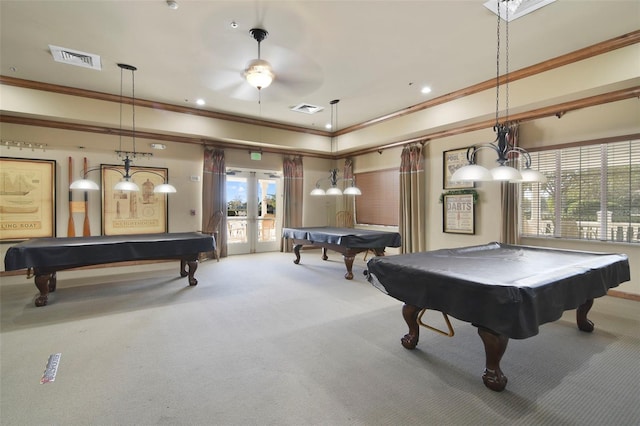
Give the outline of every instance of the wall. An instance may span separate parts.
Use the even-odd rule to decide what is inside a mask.
[[[443,191],[443,151],[491,142],[495,139],[495,135],[491,129],[487,129],[429,141],[426,146],[425,158],[427,198],[427,250],[433,250],[448,247],[457,247],[483,244],[500,240],[501,213],[500,208],[500,184],[496,182],[477,182],[475,188],[479,194],[476,210],[475,235],[443,233],[442,228],[443,210],[439,198]],[[560,119],[553,117],[522,123],[520,130],[520,139],[523,147],[542,147],[633,133],[640,133],[640,99],[631,99],[568,113]],[[624,243],[604,243],[592,241],[569,241],[557,239],[528,238],[523,240],[521,244],[591,251],[626,253],[629,257],[631,268],[631,281],[621,285],[616,289],[625,292],[640,295],[640,245]],[[378,153],[369,153],[354,158],[354,169],[356,173],[372,170],[399,167],[400,163],[400,148],[394,148]],[[490,168],[495,157],[489,150],[479,152],[479,163]]]
[[[102,164],[123,165],[122,161],[116,155],[114,151],[119,148],[119,138],[114,136],[0,123],[0,132],[3,140],[29,141],[48,144],[45,151],[39,149],[31,150],[27,148],[20,149],[13,147],[0,146],[0,156],[16,158],[56,160],[56,237],[67,237],[68,209],[68,158],[73,157],[74,179],[78,179],[83,166],[83,158],[87,156],[89,168],[98,167]],[[203,148],[197,145],[167,144],[167,149],[162,151],[152,150],[149,146],[152,141],[139,138],[136,142],[137,151],[148,152],[154,151],[151,159],[140,159],[134,162],[134,166],[160,167],[168,169],[169,182],[176,187],[177,193],[167,195],[168,203],[169,232],[185,232],[201,230]],[[101,191],[88,191],[89,217],[92,235],[101,235]],[[82,235],[82,224],[84,215],[76,213],[74,219],[76,226],[76,235]],[[87,177],[100,185],[100,170],[89,172]],[[10,243],[0,243],[0,254],[3,259]],[[83,191],[77,191],[73,196],[74,200],[83,201]],[[123,142],[123,150],[132,150],[131,141]],[[101,147],[79,150],[78,146],[90,146]]]
[[[636,44],[585,60],[550,70],[510,84],[512,112],[528,111],[640,84],[638,61],[640,45]],[[496,137],[491,128],[429,141],[425,148],[427,201],[427,249],[481,244],[500,239],[499,184],[479,183],[476,187],[480,196],[476,209],[476,235],[446,234],[442,232],[442,206],[438,200],[442,191],[442,151],[493,141]],[[492,118],[496,92],[492,89],[453,99],[449,102],[379,123],[339,136],[335,144],[343,150],[355,150],[379,146],[443,131]],[[121,141],[115,136],[0,123],[2,140],[19,140],[49,144],[46,152],[0,148],[0,156],[53,159],[57,160],[57,236],[66,236],[67,210],[67,157],[72,156],[79,167],[83,156],[89,157],[90,166],[122,163],[113,153]],[[139,129],[213,140],[244,143],[324,154],[332,152],[331,145],[326,137],[219,120],[149,108],[135,108]],[[636,98],[571,112],[559,119],[552,117],[521,123],[521,143],[526,148],[535,148],[640,132],[640,101]],[[4,85],[0,85],[0,110],[10,115],[117,128],[118,103]],[[170,182],[178,189],[178,193],[169,195],[169,230],[173,232],[199,230],[201,225],[201,203],[202,145],[166,142],[167,151],[155,151],[154,157],[135,164],[169,168]],[[309,196],[317,180],[326,177],[332,167],[342,168],[342,162],[312,157],[304,157],[303,226],[331,225],[336,211],[343,208],[343,199]],[[637,244],[585,242],[568,242],[545,239],[527,239],[524,243],[539,245],[569,244],[574,248],[586,250],[620,251],[629,254],[632,271],[632,282],[621,285],[620,290],[640,295],[640,248]],[[360,155],[354,158],[354,173],[399,167],[401,147]],[[282,171],[282,155],[264,154],[262,162],[250,162],[247,150],[228,149],[226,166]],[[92,234],[100,232],[100,193],[91,193],[89,199]],[[489,151],[480,152],[479,163],[487,165],[493,161]],[[138,139],[138,150],[148,152],[150,140]],[[8,244],[0,244],[3,256]],[[130,144],[121,149],[131,150]]]

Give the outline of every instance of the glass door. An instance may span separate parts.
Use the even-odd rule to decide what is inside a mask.
[[[281,177],[274,172],[232,170],[228,170],[226,178],[227,218],[227,231],[228,251],[229,255],[271,251],[277,251],[280,247],[280,222],[279,207],[281,199]]]

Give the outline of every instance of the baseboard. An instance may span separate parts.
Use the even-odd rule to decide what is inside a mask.
[[[640,302],[640,294],[625,292],[617,290],[609,290],[607,294],[608,295],[614,297],[631,300],[635,301]]]

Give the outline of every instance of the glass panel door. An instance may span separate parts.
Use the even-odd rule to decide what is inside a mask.
[[[234,170],[227,172],[226,192],[227,196],[227,221],[228,251],[230,255],[280,250],[280,227],[279,202],[281,198],[281,177],[275,173],[258,171],[242,171]]]

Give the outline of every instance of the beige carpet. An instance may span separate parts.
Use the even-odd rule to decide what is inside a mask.
[[[196,273],[199,285],[191,288],[177,273],[177,262],[148,267],[146,272],[130,273],[131,268],[117,268],[113,276],[80,277],[87,272],[60,272],[57,292],[50,297],[50,306],[34,308],[35,285],[24,277],[3,278],[0,287],[1,304],[0,419],[1,425],[209,425],[640,425],[640,303],[609,297],[597,299],[590,315],[597,328],[591,335],[577,331],[573,312],[567,312],[560,321],[543,326],[539,335],[523,340],[511,340],[501,365],[510,380],[505,391],[497,394],[484,387],[480,378],[484,365],[484,349],[473,325],[453,320],[456,336],[448,339],[423,329],[418,349],[408,352],[398,342],[406,330],[398,302],[375,289],[363,277],[364,264],[360,257],[354,267],[354,281],[343,280],[344,264],[337,253],[324,263],[317,252],[303,252],[301,265],[292,264],[293,254],[274,253],[231,257],[202,263]],[[50,354],[62,353],[55,383],[39,384]]]

